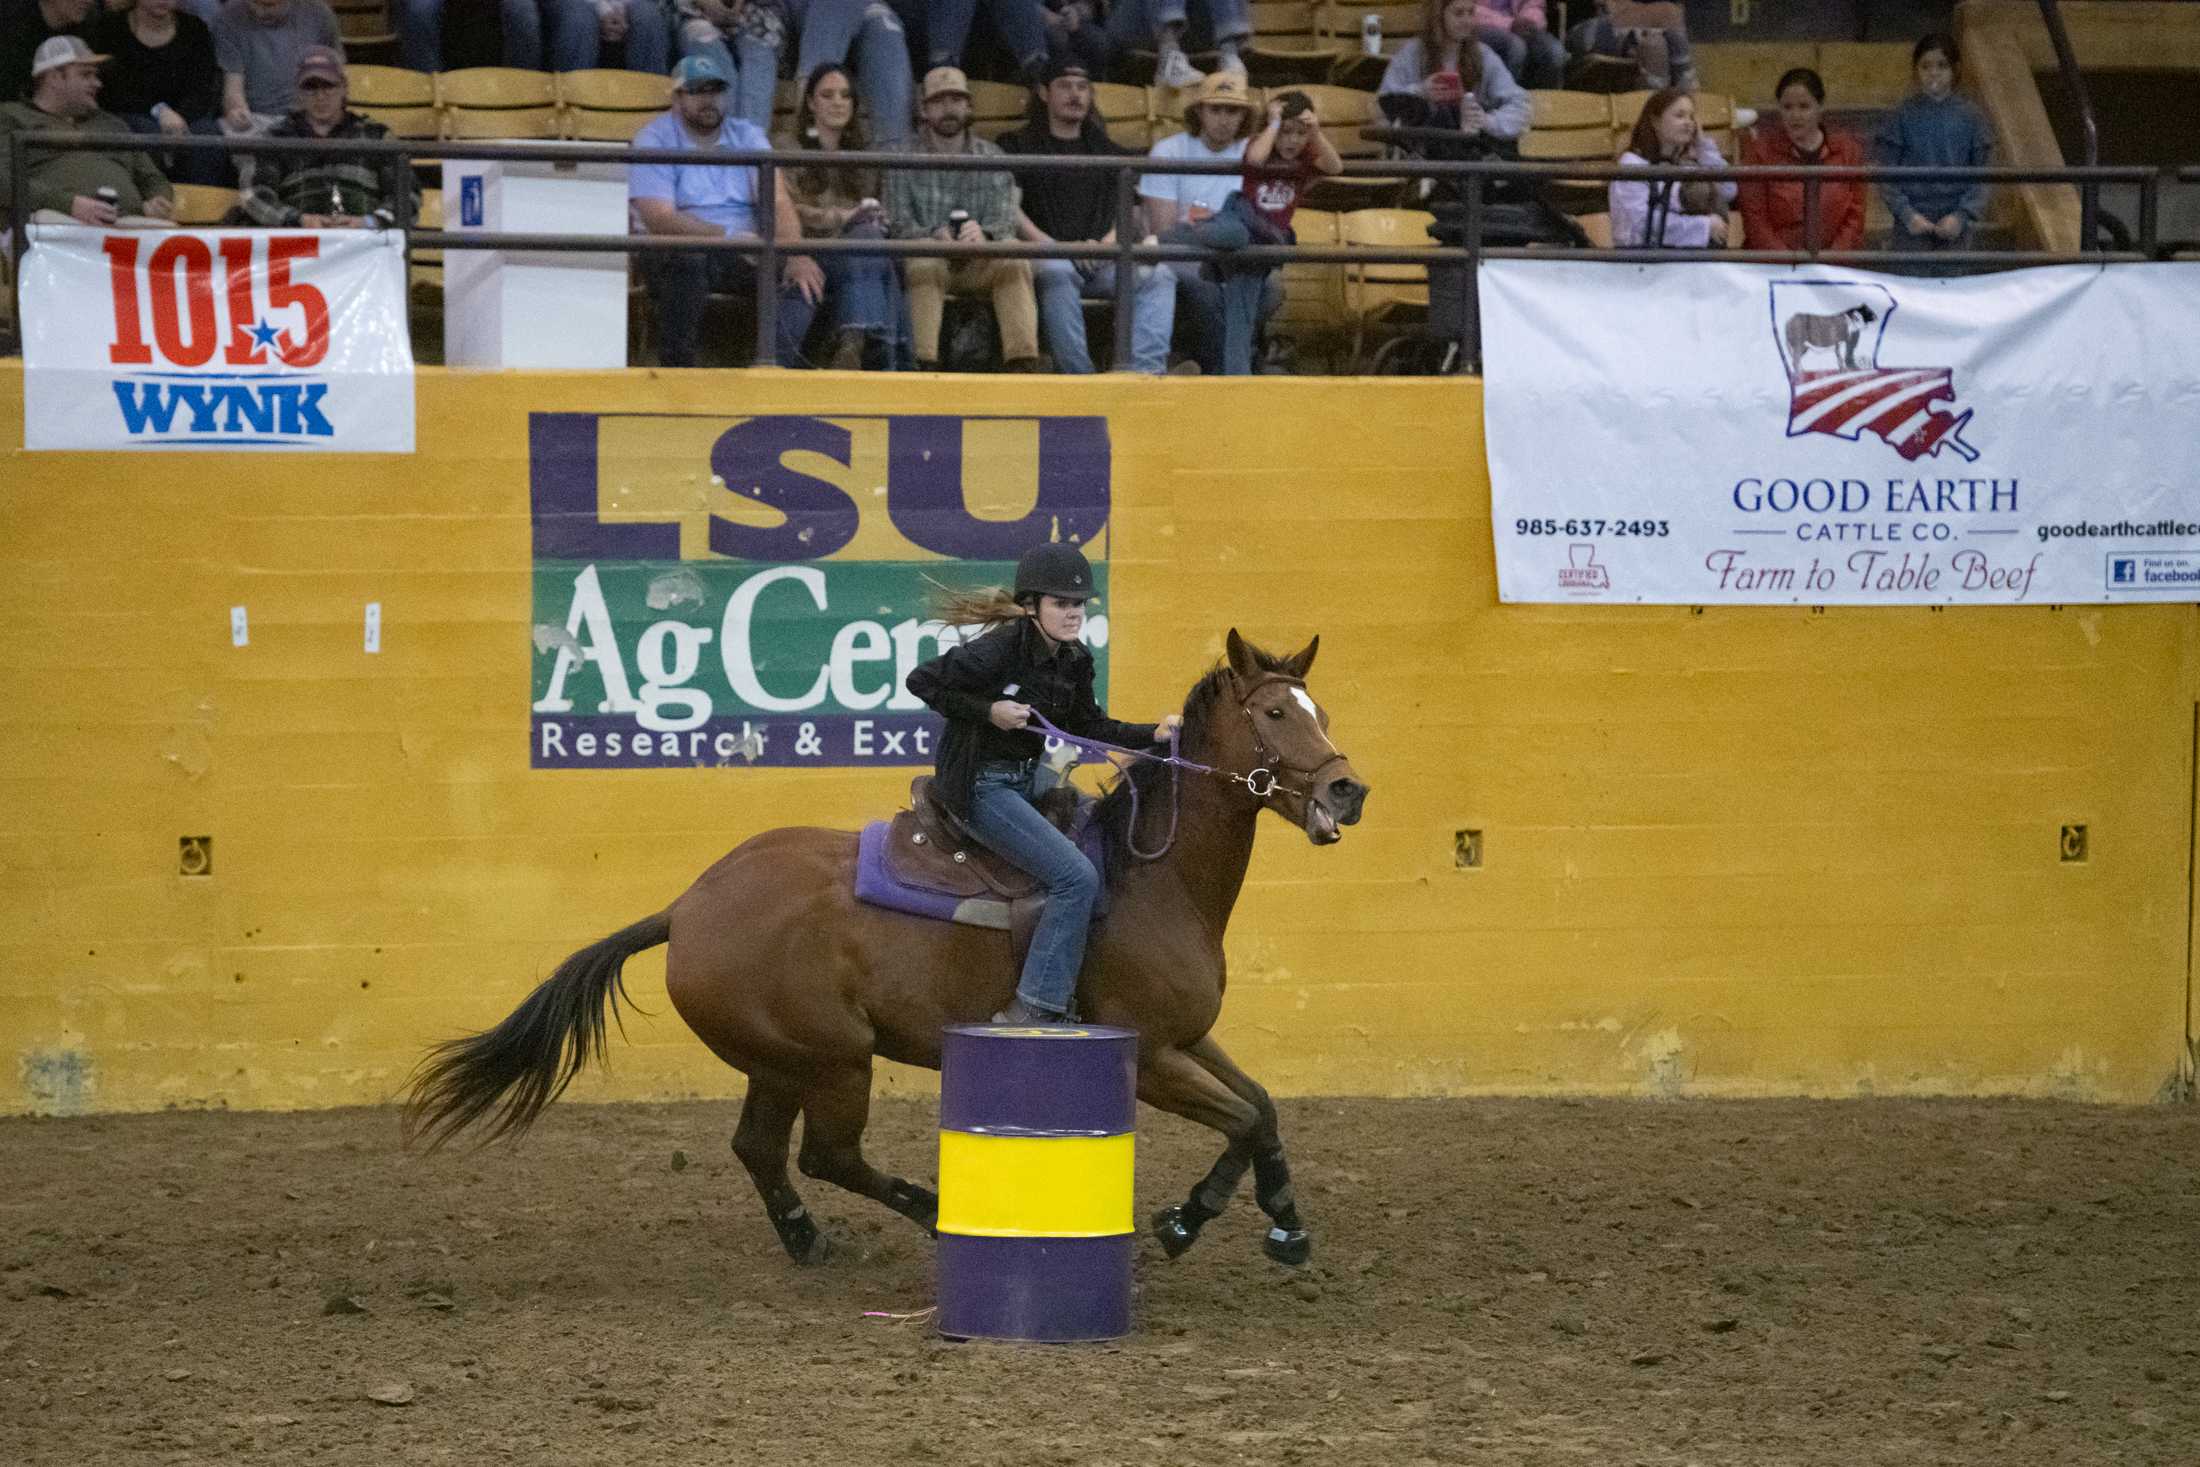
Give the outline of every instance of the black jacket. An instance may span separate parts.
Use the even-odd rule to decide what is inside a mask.
[[[937,800],[958,815],[966,814],[978,767],[984,761],[1035,759],[1044,754],[1044,735],[1036,730],[1003,731],[990,722],[990,705],[1004,698],[1030,705],[1057,726],[1073,734],[1142,749],[1155,743],[1156,725],[1123,723],[1109,718],[1094,697],[1094,660],[1081,644],[1065,644],[1054,657],[1046,656],[1044,635],[1028,620],[1005,622],[911,670],[906,681],[909,692],[948,720],[937,755],[934,789]]]

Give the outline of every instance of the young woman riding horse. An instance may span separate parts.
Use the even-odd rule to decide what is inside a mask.
[[[573,954],[494,1029],[441,1043],[425,1057],[410,1086],[407,1132],[434,1145],[485,1119],[489,1137],[521,1133],[591,1058],[602,1059],[627,957],[667,942],[666,983],[672,1005],[701,1040],[749,1081],[732,1148],[751,1175],[784,1248],[798,1262],[818,1262],[830,1247],[787,1176],[792,1127],[801,1118],[800,1171],[876,1200],[932,1232],[938,1204],[932,1191],[874,1168],[863,1154],[875,1056],[936,1070],[945,1025],[981,1022],[1009,997],[1009,936],[1001,931],[897,913],[855,899],[859,838],[856,833],[799,827],[764,831],[723,857],[667,908]],[[1229,632],[1224,660],[1197,683],[1184,703],[1180,760],[1134,764],[1097,806],[1109,916],[1090,936],[1081,987],[1091,1020],[1138,1031],[1138,1098],[1223,1133],[1227,1148],[1186,1200],[1159,1212],[1149,1225],[1171,1258],[1185,1251],[1250,1171],[1270,1225],[1263,1248],[1277,1262],[1304,1263],[1311,1245],[1295,1206],[1274,1103],[1212,1038],[1225,987],[1224,935],[1248,868],[1259,812],[1271,810],[1324,846],[1359,818],[1367,789],[1326,733],[1327,718],[1305,685],[1319,640],[1287,658],[1266,654]]]
[[[1034,804],[1052,781],[1034,714],[1073,734],[1134,748],[1151,746],[1181,728],[1181,715],[1170,714],[1157,724],[1125,724],[1107,717],[1094,698],[1094,661],[1078,638],[1095,581],[1086,557],[1073,545],[1050,543],[1026,552],[1017,565],[1012,595],[992,590],[955,599],[943,618],[954,625],[991,624],[979,637],[911,670],[907,690],[948,721],[939,746],[933,790],[937,801],[962,820],[979,841],[1043,884],[1047,899],[1013,1001],[993,1021],[1008,1024],[1054,1023],[1069,1019],[1101,877],[1089,858]]]

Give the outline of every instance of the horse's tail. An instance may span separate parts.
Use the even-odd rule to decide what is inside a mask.
[[[511,1014],[491,1030],[439,1043],[423,1059],[409,1082],[403,1127],[408,1145],[422,1139],[432,1151],[495,1110],[496,1114],[483,1143],[524,1133],[591,1058],[602,1061],[607,1048],[606,1010],[618,1021],[625,959],[670,939],[670,914],[661,911],[572,954]]]

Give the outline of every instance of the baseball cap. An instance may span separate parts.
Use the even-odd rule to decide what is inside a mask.
[[[308,48],[300,56],[295,79],[301,82],[311,77],[323,79],[342,85],[346,80],[343,59],[332,48],[316,46]]]
[[[731,79],[718,61],[706,54],[683,57],[671,73],[675,90],[694,91],[713,85],[723,88],[731,86]]]
[[[1049,56],[1039,71],[1039,83],[1043,86],[1066,76],[1075,76],[1090,79],[1091,74],[1085,63],[1070,53],[1057,53]]]
[[[94,53],[80,37],[68,35],[50,37],[37,48],[32,63],[30,75],[33,80],[48,71],[79,63],[104,63],[112,58],[106,55]]]
[[[967,98],[971,93],[966,75],[961,69],[951,66],[938,66],[926,73],[922,87],[922,100],[927,101],[944,94],[959,94]]]

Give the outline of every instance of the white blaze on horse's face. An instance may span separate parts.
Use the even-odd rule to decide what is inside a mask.
[[[1327,720],[1316,703],[1303,687],[1292,687],[1292,695],[1314,721],[1316,729],[1324,744],[1333,752],[1338,752],[1326,732]]]

